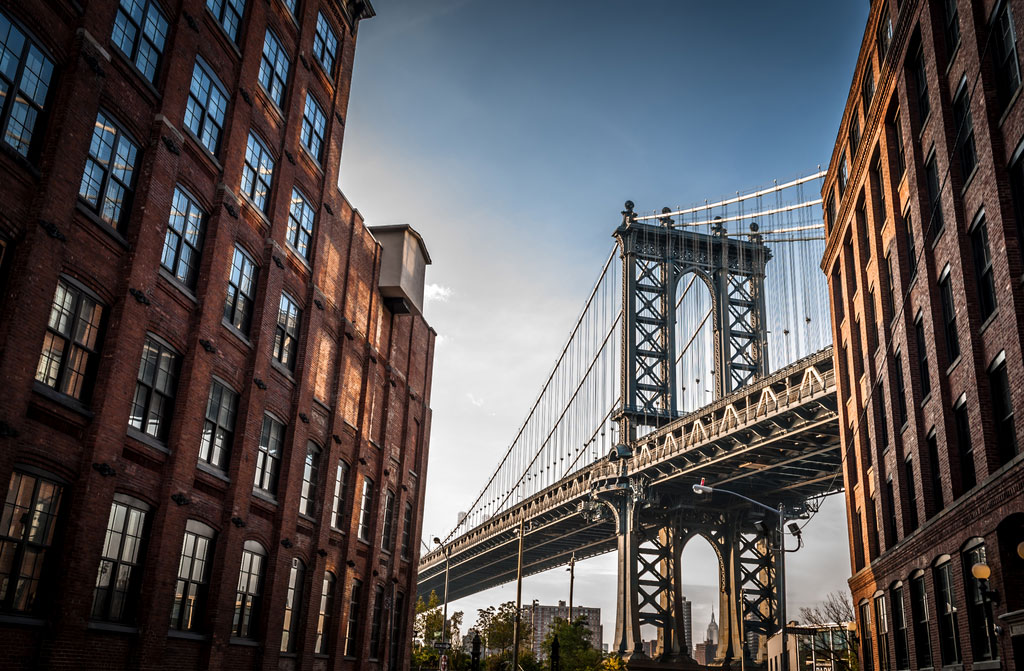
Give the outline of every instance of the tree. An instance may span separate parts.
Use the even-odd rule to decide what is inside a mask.
[[[434,647],[434,643],[441,640],[442,621],[444,617],[441,601],[435,591],[431,591],[426,601],[422,597],[418,598],[416,605],[416,614],[414,625],[413,666],[436,666],[439,655],[439,651]],[[460,631],[464,615],[463,611],[456,611],[450,615],[445,625],[445,641],[449,642],[454,650],[462,645]]]
[[[819,658],[826,657],[832,661],[834,669],[845,671],[857,671],[858,667],[857,646],[858,642],[855,632],[847,625],[855,620],[855,613],[849,594],[837,591],[827,595],[825,601],[812,608],[805,607],[800,609],[801,618],[805,623],[817,628],[831,631],[831,645],[826,634],[820,634],[813,637],[812,641],[801,645],[813,644],[815,653]]]
[[[485,649],[502,653],[512,653],[514,625],[516,613],[516,607],[514,602],[510,601],[500,604],[496,610],[493,606],[478,610],[478,619],[475,627],[480,634]],[[532,636],[532,627],[530,623],[520,620],[519,638],[520,648],[529,649]]]
[[[543,652],[550,658],[552,645],[555,636],[558,636],[560,668],[565,671],[595,671],[600,667],[602,654],[599,650],[594,648],[591,642],[592,633],[586,626],[586,619],[580,616],[570,623],[565,619],[557,617],[552,620],[547,636],[541,644]]]

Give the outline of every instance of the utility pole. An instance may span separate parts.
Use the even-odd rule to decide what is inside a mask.
[[[519,667],[519,638],[521,618],[522,588],[522,572],[523,550],[525,523],[525,517],[520,519],[519,530],[519,543],[518,548],[517,571],[516,608],[514,620],[513,637],[513,648],[512,671],[518,671]]]
[[[572,611],[573,609],[574,579],[575,554],[573,551],[569,563],[570,580],[569,603],[568,619],[570,626],[573,621]]]

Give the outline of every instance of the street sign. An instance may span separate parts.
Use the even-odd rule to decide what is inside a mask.
[[[432,644],[434,648],[440,650],[446,650],[450,648],[449,642],[445,641],[436,641]]]

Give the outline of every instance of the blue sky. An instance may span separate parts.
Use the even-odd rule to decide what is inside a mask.
[[[640,210],[696,203],[812,172],[830,159],[870,4],[864,0],[809,2],[591,1],[373,0],[378,16],[360,25],[342,165],[341,189],[372,225],[408,222],[423,235],[435,264],[428,269],[427,319],[438,332],[432,403],[434,412],[423,537],[446,534],[503,454],[540,387],[610,249],[623,201],[631,198]],[[791,557],[790,568],[804,579],[790,581],[791,611],[844,587],[849,572],[843,503],[835,496],[805,531],[808,547]],[[583,563],[577,575],[580,604],[602,607],[607,641],[614,616],[614,559],[606,556]],[[706,628],[714,590],[710,548],[695,547],[683,560],[694,569],[683,580],[692,596],[695,636]],[[557,571],[526,581],[523,600],[550,603],[567,598],[567,578]],[[515,597],[513,586],[456,602],[472,625],[476,608]]]

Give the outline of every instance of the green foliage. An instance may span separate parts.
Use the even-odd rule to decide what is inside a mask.
[[[607,656],[603,661],[600,667],[601,671],[626,671],[626,665],[622,658],[616,653]]]
[[[440,652],[433,646],[434,642],[440,641],[444,617],[443,604],[435,591],[431,591],[426,601],[421,596],[416,603],[416,615],[414,623],[414,636],[411,667],[437,668],[439,660]],[[450,613],[445,629],[445,640],[451,644],[449,652],[449,669],[456,670],[469,667],[468,655],[462,654],[460,630],[464,615],[462,611]]]
[[[507,654],[507,658],[511,660],[511,652],[513,645],[514,625],[516,613],[516,607],[514,602],[510,601],[501,604],[496,608],[492,606],[485,609],[479,609],[476,628],[480,634],[484,650]],[[523,651],[530,651],[532,638],[532,627],[530,623],[521,620],[519,638],[521,654],[519,658],[523,659]]]
[[[548,634],[541,644],[541,648],[546,656],[550,658],[553,641],[556,635],[559,645],[560,670],[565,671],[593,671],[601,668],[602,652],[591,645],[591,637],[592,633],[586,626],[586,620],[582,617],[578,617],[571,623],[564,619],[556,617],[552,621]]]

